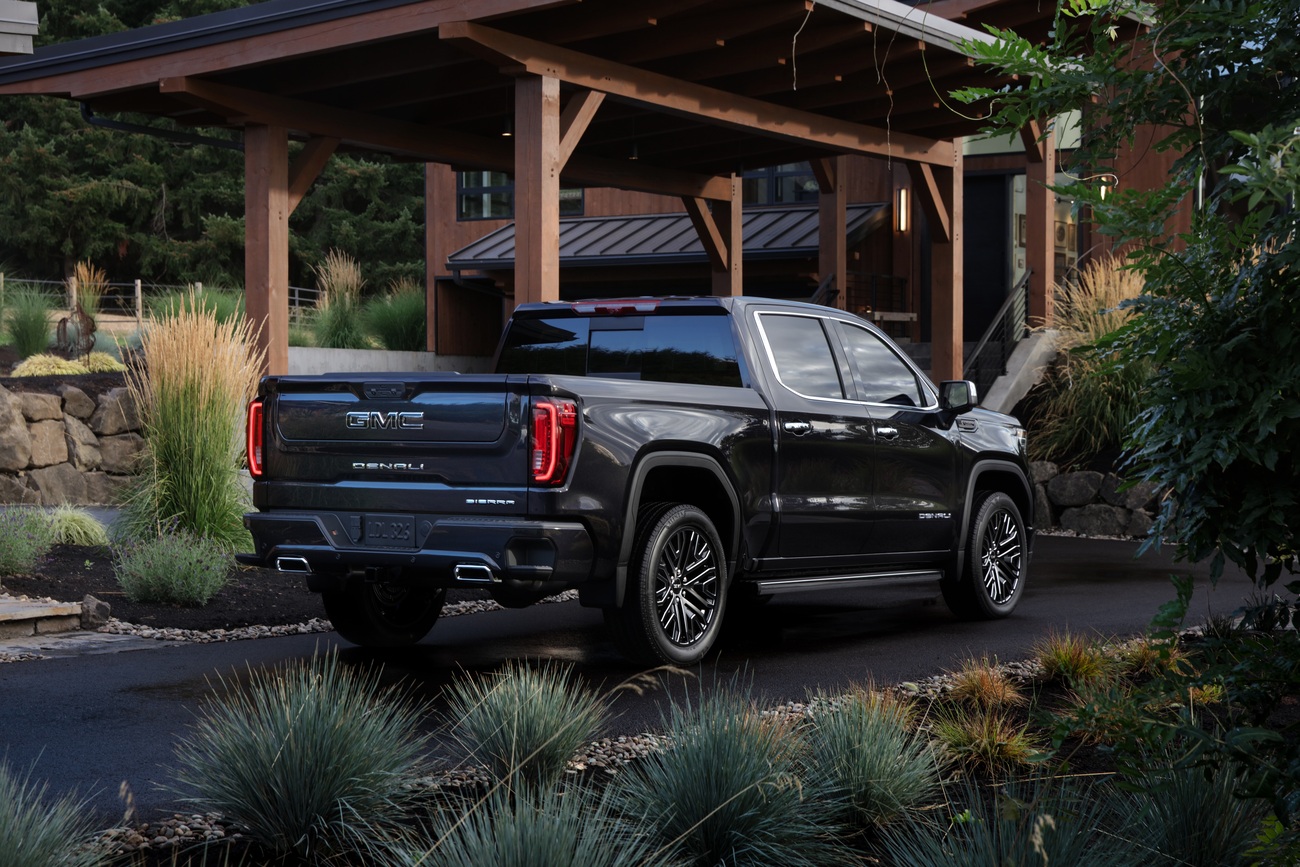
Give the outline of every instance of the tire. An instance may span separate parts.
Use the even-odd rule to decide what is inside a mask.
[[[1028,543],[1024,522],[1016,504],[1007,494],[999,492],[983,492],[977,499],[973,518],[968,532],[965,563],[958,578],[945,577],[941,584],[945,602],[954,613],[965,619],[996,619],[1005,617],[1013,611],[1023,593],[1027,577]]]
[[[726,605],[727,558],[719,537],[709,517],[694,506],[679,504],[660,504],[643,509],[638,519],[623,607],[605,609],[605,619],[616,646],[633,661],[649,665],[669,664],[687,666],[700,662],[712,647],[718,635]]]
[[[384,648],[410,646],[426,636],[440,615],[446,596],[445,588],[429,588],[399,581],[374,581],[351,575],[338,589],[324,591],[321,595],[327,615],[338,633],[349,642],[366,647]]]

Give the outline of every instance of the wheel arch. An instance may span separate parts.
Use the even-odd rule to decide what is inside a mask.
[[[1033,538],[1033,489],[1028,477],[1022,468],[1014,462],[994,459],[986,459],[975,462],[969,477],[957,544],[956,574],[961,576],[966,556],[970,525],[975,513],[977,491],[994,491],[1008,494],[1019,509],[1029,538]]]
[[[684,451],[659,451],[647,455],[638,462],[629,478],[627,503],[625,507],[624,528],[615,569],[614,606],[622,607],[627,581],[627,572],[633,546],[639,510],[647,503],[664,502],[690,504],[704,512],[713,523],[726,552],[728,584],[739,555],[741,523],[740,501],[725,471],[719,461],[709,455]]]

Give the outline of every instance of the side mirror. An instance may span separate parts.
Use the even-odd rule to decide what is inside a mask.
[[[970,381],[962,380],[960,381],[945,381],[940,384],[940,405],[942,409],[959,414],[970,410],[977,406],[979,401],[976,385]]]

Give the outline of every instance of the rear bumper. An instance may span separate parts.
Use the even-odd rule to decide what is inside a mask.
[[[368,516],[355,513],[275,510],[245,514],[244,523],[254,540],[255,553],[235,555],[239,562],[249,565],[309,573],[308,584],[314,589],[325,589],[330,577],[370,568],[397,568],[418,580],[439,587],[504,587],[524,591],[556,591],[581,584],[590,578],[594,553],[590,535],[582,523],[414,514],[413,519],[414,536],[410,547],[365,544],[363,528]]]

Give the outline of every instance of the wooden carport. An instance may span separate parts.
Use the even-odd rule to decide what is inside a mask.
[[[288,217],[332,154],[341,148],[386,152],[403,158],[512,173],[515,186],[516,302],[559,299],[559,183],[645,191],[681,197],[709,254],[716,294],[740,294],[743,284],[739,173],[748,168],[810,159],[821,186],[822,272],[845,274],[843,154],[861,154],[905,164],[931,236],[933,372],[937,379],[960,377],[962,336],[961,149],[953,139],[977,130],[979,110],[956,111],[944,98],[956,86],[989,79],[956,48],[956,40],[987,38],[977,31],[892,0],[273,0],[256,6],[44,49],[31,58],[0,61],[0,94],[48,94],[80,100],[98,113],[139,111],[188,125],[242,129],[246,172],[246,290],[248,315],[261,323],[270,373],[287,368]],[[1050,236],[1049,192],[1029,221]],[[1045,253],[1035,297],[1045,306],[1052,265]],[[1028,131],[1030,151],[1050,155],[1050,146]],[[290,140],[305,143],[290,163]]]

